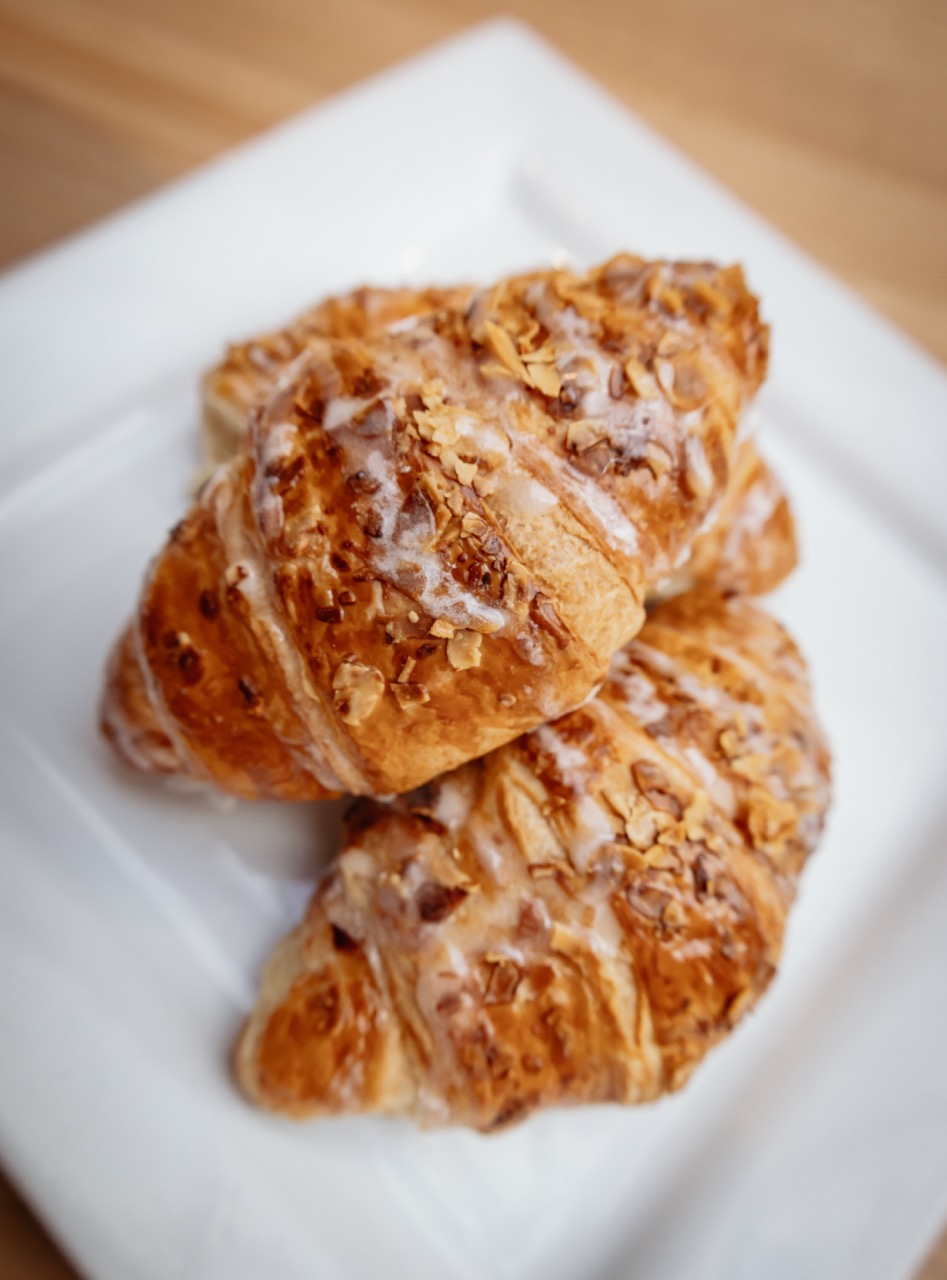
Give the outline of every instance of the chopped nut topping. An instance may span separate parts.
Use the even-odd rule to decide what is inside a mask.
[[[688,840],[698,841],[703,836],[710,806],[706,792],[700,790],[695,792],[690,804],[685,809],[682,819]]]
[[[414,668],[417,664],[415,658],[409,655],[405,657],[403,664],[397,678],[397,683],[407,683],[409,680]]]
[[[445,502],[452,515],[459,517],[463,514],[465,508],[464,497],[460,492],[455,489],[451,489],[445,497]]]
[[[670,470],[672,463],[671,457],[663,447],[649,440],[645,449],[645,460],[655,478],[659,479]]]
[[[527,614],[529,606],[528,594],[529,580],[528,570],[522,563],[516,560],[510,560],[507,565],[507,572],[503,585],[502,602],[503,606],[521,617]]]
[[[463,462],[452,450],[445,450],[440,457],[446,473],[456,478],[461,484],[468,485],[472,484],[477,474],[478,468],[476,463]]]
[[[427,409],[434,409],[445,402],[445,384],[441,378],[433,378],[423,384],[420,391],[422,401]]]
[[[489,362],[481,365],[481,373],[486,377],[504,377],[512,380],[516,377],[511,371],[501,364],[494,362]]]
[[[657,292],[658,301],[669,313],[675,316],[681,315],[684,310],[684,297],[678,289],[670,285],[662,285]]]
[[[657,842],[644,851],[643,855],[649,867],[653,869],[664,870],[679,870],[681,866],[681,861],[675,850],[677,840],[672,838],[666,833],[661,834],[667,838],[667,843],[661,843],[662,836],[659,837]]]
[[[492,321],[486,320],[484,324],[486,335],[492,349],[503,366],[522,381],[527,381],[526,369],[517,351],[512,338],[506,330]]]
[[[339,665],[333,677],[334,704],[342,719],[348,724],[357,725],[363,722],[374,710],[384,693],[385,681],[380,671],[376,668],[351,659],[347,659]]]
[[[429,880],[423,883],[418,890],[415,899],[421,920],[427,923],[438,923],[450,915],[467,896],[467,891],[460,886],[448,885]]]
[[[687,348],[688,342],[680,333],[674,330],[667,330],[661,335],[656,348],[656,355],[660,357],[671,357],[676,355]]]
[[[442,446],[449,446],[457,443],[458,435],[453,415],[446,407],[433,410],[417,410],[413,416],[421,438],[430,443]]]
[[[700,407],[707,398],[708,390],[706,381],[694,357],[682,352],[674,361],[662,358],[655,361],[655,368],[661,387],[671,404],[684,411],[689,411]]]
[[[658,384],[643,363],[634,357],[629,357],[625,362],[624,371],[629,383],[639,397],[646,399],[655,399],[659,394]]]
[[[685,443],[685,454],[686,460],[684,479],[688,491],[697,499],[706,499],[712,491],[714,483],[713,473],[702,445],[697,438],[688,438]]]
[[[632,764],[631,769],[634,780],[642,795],[651,806],[667,815],[671,815],[674,820],[679,820],[683,811],[683,806],[670,788],[671,784],[660,766],[647,759],[640,759]]]
[[[371,594],[369,602],[369,616],[374,617],[384,613],[385,609],[384,604],[384,591],[383,584],[380,580],[374,579],[371,584]]]
[[[534,319],[530,323],[527,328],[519,337],[517,341],[521,352],[524,356],[530,352],[532,342],[539,332],[541,327],[538,321]]]
[[[545,863],[530,863],[527,868],[530,876],[534,879],[546,879],[554,877],[561,869],[561,864]]]
[[[552,949],[567,955],[574,954],[583,950],[581,938],[572,930],[558,922],[553,922],[550,937],[550,945]]]
[[[557,369],[552,365],[541,363],[527,365],[525,382],[550,398],[558,397],[562,385],[560,376]]]
[[[459,632],[448,640],[446,648],[448,661],[455,670],[462,670],[478,667],[481,661],[482,635],[478,632],[465,630]]]
[[[754,845],[774,847],[783,844],[794,828],[796,817],[796,810],[792,803],[777,800],[761,787],[753,787],[749,799],[747,825]]]
[[[583,453],[602,442],[604,435],[602,424],[590,419],[580,419],[568,424],[566,435],[567,445],[577,452]]]
[[[429,634],[438,638],[444,638],[449,639],[453,637],[457,629],[455,625],[446,618],[441,617],[434,620],[429,630]]]
[[[630,906],[641,915],[652,920],[660,920],[667,906],[671,899],[671,895],[655,888],[645,886],[641,888],[630,889],[626,895]]]
[[[520,969],[512,959],[506,956],[485,956],[483,962],[488,968],[484,998],[484,1004],[505,1004],[513,1001],[522,976]]]
[[[219,604],[216,595],[210,590],[205,590],[201,592],[199,599],[199,608],[202,615],[209,620],[213,620],[217,615],[219,611]]]
[[[649,809],[636,807],[634,811],[630,814],[625,824],[625,832],[632,845],[639,850],[646,851],[655,843],[657,834],[657,825],[655,821],[655,816]]]
[[[669,927],[681,927],[687,923],[687,912],[682,902],[679,898],[672,898],[665,909],[662,918],[662,924]]]
[[[423,705],[430,701],[429,692],[423,684],[413,683],[394,683],[389,686],[400,709],[405,712],[411,708]]]
[[[478,538],[482,538],[488,531],[489,527],[486,521],[479,515],[473,512],[467,512],[463,517],[461,525],[462,532],[467,535],[471,535]]]
[[[555,364],[556,352],[552,342],[547,342],[544,346],[533,352],[527,352],[522,355],[523,362],[528,366],[535,364]]]
[[[601,794],[602,798],[618,817],[624,819],[628,818],[630,811],[629,797],[622,793],[609,788],[603,788]]]
[[[726,296],[706,281],[698,279],[692,286],[693,293],[713,312],[719,315],[728,315],[732,309],[731,305]]]

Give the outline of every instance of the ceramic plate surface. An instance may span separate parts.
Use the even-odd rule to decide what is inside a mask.
[[[524,29],[505,22],[481,28],[296,120],[8,275],[0,283],[4,415],[0,452],[0,1156],[82,1271],[101,1280],[360,1280],[384,1276],[460,1280],[885,1278],[910,1275],[947,1213],[947,865],[942,855],[947,827],[947,379],[929,359]],[[366,1117],[298,1127],[253,1112],[230,1087],[227,1056],[270,946],[296,918],[338,835],[335,807],[215,806],[122,771],[95,734],[102,659],[133,600],[144,564],[181,511],[198,451],[196,377],[229,339],[281,321],[323,293],[358,283],[483,278],[563,256],[589,263],[623,247],[649,254],[742,260],[774,326],[774,369],[760,406],[766,450],[790,488],[801,529],[804,565],[772,602],[807,652],[837,763],[837,799],[824,843],[805,876],[778,980],[758,1011],[713,1055],[682,1094],[650,1108],[547,1114],[491,1139]]]

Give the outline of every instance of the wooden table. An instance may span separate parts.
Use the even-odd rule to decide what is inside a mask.
[[[930,349],[947,358],[947,5],[941,0],[715,0],[513,0],[506,10],[517,12],[684,150]],[[13,261],[156,187],[262,128],[495,11],[482,0],[0,0],[0,263]],[[0,1280],[57,1280],[74,1275],[9,1186],[0,1182]],[[921,1274],[925,1280],[947,1280],[947,1233]]]

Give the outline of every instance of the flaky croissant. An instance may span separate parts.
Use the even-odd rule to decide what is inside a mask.
[[[798,876],[819,835],[828,801],[829,757],[811,706],[803,661],[783,628],[749,602],[704,591],[658,606],[639,636],[614,661],[608,682],[584,707],[395,802],[358,801],[348,817],[344,851],[316,892],[303,923],[275,951],[235,1055],[239,1081],[255,1102],[298,1117],[349,1112],[406,1113],[427,1124],[455,1123],[492,1130],[543,1106],[591,1102],[641,1103],[682,1085],[700,1059],[752,1006],[774,974]]]
[[[245,445],[254,408],[265,402],[293,360],[318,339],[366,338],[414,318],[468,306],[474,294],[474,286],[462,285],[449,288],[398,288],[360,287],[349,293],[325,299],[284,328],[229,347],[224,359],[207,373],[203,381],[202,423],[206,454],[213,463],[229,460]],[[751,438],[740,440],[722,502],[711,525],[695,538],[688,559],[648,594],[655,596],[674,595],[699,583],[713,583],[722,589],[760,595],[774,588],[793,568],[797,559],[794,531],[789,505],[779,481],[758,454]]]
[[[766,371],[767,330],[737,268],[643,262],[623,255],[582,277],[555,270],[521,276],[360,339],[312,339],[288,365],[253,420],[248,448],[217,471],[151,568],[136,615],[112,657],[103,710],[103,727],[125,756],[142,768],[188,775],[246,797],[316,798],[339,790],[372,795],[406,790],[580,703],[604,675],[610,657],[641,627],[646,595],[673,577],[728,492],[737,453],[737,421]]]

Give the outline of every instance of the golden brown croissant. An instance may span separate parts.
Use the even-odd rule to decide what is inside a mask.
[[[414,317],[469,305],[474,286],[462,285],[449,288],[395,288],[361,287],[348,294],[330,297],[304,313],[285,329],[230,346],[223,361],[208,372],[203,383],[202,425],[208,459],[218,463],[230,459],[246,442],[253,408],[266,400],[286,368],[315,340],[329,338],[364,338]],[[762,594],[776,587],[797,562],[794,529],[788,502],[778,480],[758,454],[751,439],[741,440],[722,503],[711,526],[695,539],[689,558],[651,593],[665,597],[702,582],[750,594]]]
[[[641,627],[645,596],[684,563],[727,492],[737,450],[737,421],[766,371],[767,331],[738,268],[644,262],[623,255],[582,277],[555,270],[520,276],[362,339],[313,339],[285,369],[253,421],[248,449],[218,470],[151,568],[136,616],[112,657],[103,715],[106,731],[125,756],[140,767],[210,780],[237,795],[315,798],[337,790],[373,794],[405,790],[580,703],[604,675],[610,657]]]
[[[750,603],[704,591],[662,604],[615,662],[606,685],[586,706],[395,802],[358,801],[348,817],[344,850],[316,892],[303,923],[276,949],[236,1054],[238,1077],[255,1102],[297,1116],[369,1111],[408,1114],[427,1124],[456,1123],[493,1130],[541,1106],[587,1102],[643,1102],[682,1085],[707,1050],[751,1007],[773,977],[798,876],[819,835],[828,800],[829,757],[811,706],[803,661],[782,627]]]

